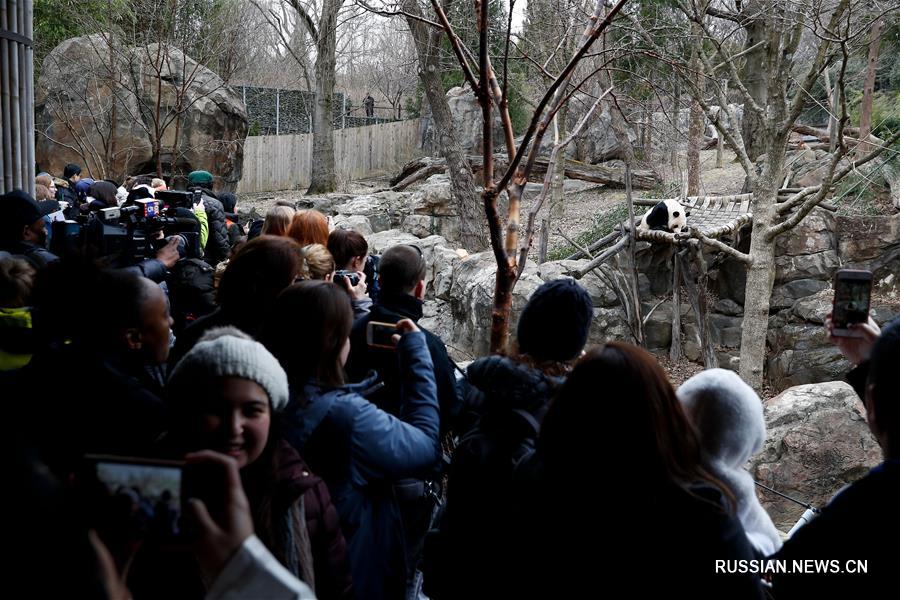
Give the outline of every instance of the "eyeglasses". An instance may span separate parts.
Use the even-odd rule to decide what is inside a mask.
[[[420,268],[423,272],[427,270],[427,264],[425,260],[423,250],[419,246],[412,244],[405,244],[409,247],[415,249],[419,257],[420,263]]]

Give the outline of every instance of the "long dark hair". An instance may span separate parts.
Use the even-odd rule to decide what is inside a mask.
[[[262,235],[246,243],[229,262],[218,288],[217,299],[223,310],[229,313],[255,317],[262,319],[279,293],[293,282],[294,278],[300,273],[302,262],[302,247],[295,241],[286,237]]]
[[[612,342],[601,347],[592,349],[578,361],[544,418],[538,445],[549,469],[569,473],[599,468],[598,455],[619,463],[621,472],[636,486],[647,488],[674,485],[687,490],[691,484],[704,483],[717,487],[733,506],[734,496],[702,466],[700,442],[693,426],[685,414],[665,373],[653,356],[638,347],[623,342]]]
[[[327,386],[341,386],[345,381],[345,374],[340,359],[340,352],[351,331],[354,318],[348,294],[334,283],[316,280],[310,280],[294,284],[283,291],[276,300],[263,328],[260,340],[279,361],[286,372],[292,386],[302,386],[310,379]]]

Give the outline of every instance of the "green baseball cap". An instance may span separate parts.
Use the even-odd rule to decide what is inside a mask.
[[[188,179],[189,183],[197,185],[210,184],[213,182],[213,175],[207,171],[201,170],[196,170],[198,171],[193,171],[189,174]]]

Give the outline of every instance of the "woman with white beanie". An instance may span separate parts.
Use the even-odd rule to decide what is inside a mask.
[[[748,460],[762,449],[766,436],[766,430],[761,400],[751,387],[732,371],[718,368],[703,371],[684,382],[677,390],[677,396],[698,432],[707,468],[732,491],[736,500],[736,514],[754,548],[764,556],[770,556],[782,546],[781,536],[756,496],[754,480],[745,467]]]
[[[287,376],[277,360],[262,345],[234,327],[221,327],[209,330],[173,369],[167,388],[171,425],[166,441],[176,453],[208,449],[230,455],[237,461],[258,536],[285,568],[314,589],[318,598],[351,598],[352,592],[345,542],[327,487],[322,479],[312,474],[300,456],[280,435],[279,418],[289,398]],[[139,590],[132,588],[137,599]]]

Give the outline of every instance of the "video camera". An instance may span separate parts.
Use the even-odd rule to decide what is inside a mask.
[[[97,257],[115,256],[126,265],[134,264],[155,257],[157,251],[174,236],[179,240],[178,250],[181,258],[200,258],[202,254],[200,245],[199,222],[190,212],[194,195],[188,192],[161,192],[159,198],[137,200],[126,206],[105,208],[77,221],[60,221],[53,224],[51,251],[60,256],[70,255],[86,248],[89,253]]]

